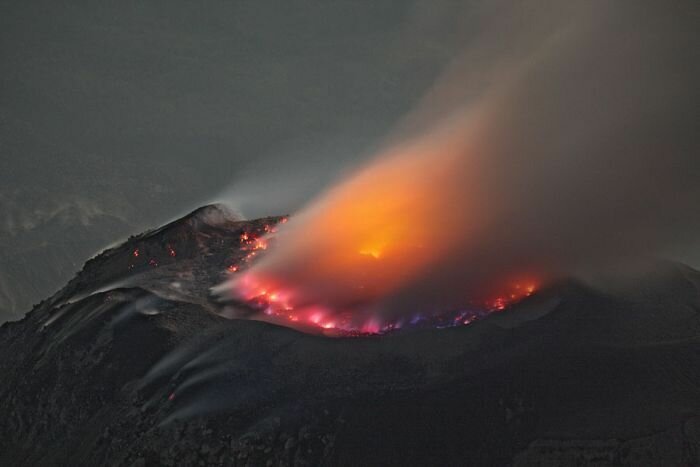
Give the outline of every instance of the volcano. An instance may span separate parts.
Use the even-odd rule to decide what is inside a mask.
[[[631,285],[611,293],[574,280],[561,281],[496,310],[486,310],[460,326],[446,326],[439,320],[387,332],[347,336],[292,328],[283,322],[265,322],[252,304],[222,301],[211,289],[266,253],[261,240],[286,216],[243,221],[220,205],[205,206],[163,227],[133,237],[91,259],[67,286],[34,307],[23,319],[0,327],[0,465],[223,465],[227,466],[382,465],[699,465],[700,461],[700,272],[678,263],[659,263]]]

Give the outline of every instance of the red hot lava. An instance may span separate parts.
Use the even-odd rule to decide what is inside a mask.
[[[240,250],[246,253],[242,262],[228,266],[227,270],[233,277],[234,290],[236,298],[255,311],[253,318],[322,333],[327,335],[352,336],[382,334],[408,327],[447,327],[467,325],[490,313],[504,310],[511,305],[533,294],[537,288],[534,281],[515,282],[510,286],[505,288],[503,293],[494,297],[470,301],[458,309],[442,310],[435,312],[415,313],[392,318],[382,318],[381,314],[373,315],[359,314],[353,309],[337,309],[324,305],[305,302],[299,299],[298,293],[292,286],[284,287],[271,281],[267,283],[258,279],[256,275],[248,269],[256,259],[256,255],[270,246],[275,240],[273,234],[277,229],[270,225],[265,225],[261,232],[245,231],[240,236]],[[374,251],[358,251],[359,255],[368,256],[375,260],[381,260],[381,253]],[[279,222],[286,223],[286,217]]]

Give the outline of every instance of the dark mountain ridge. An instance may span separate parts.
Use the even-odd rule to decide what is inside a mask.
[[[606,292],[573,280],[554,285],[510,308],[463,327],[443,329],[424,328],[362,338],[329,338],[257,321],[224,318],[209,289],[223,280],[227,266],[245,266],[247,251],[240,249],[241,232],[263,233],[282,217],[241,221],[220,206],[207,206],[163,227],[138,235],[88,261],[80,273],[56,294],[35,307],[23,320],[0,327],[0,407],[5,415],[0,427],[0,465],[698,465],[700,456],[700,273],[681,264],[663,263],[622,291]]]

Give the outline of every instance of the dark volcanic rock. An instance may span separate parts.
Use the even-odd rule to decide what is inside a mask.
[[[668,265],[624,293],[604,293],[573,281],[541,292],[515,307],[462,328],[409,330],[379,337],[337,338],[310,335],[263,322],[223,319],[208,289],[222,280],[227,265],[246,266],[239,239],[242,232],[262,233],[281,218],[241,221],[212,205],[159,229],[136,237],[92,259],[64,289],[36,307],[24,320],[0,327],[0,411],[0,465],[462,465],[698,465],[700,435],[700,273],[680,265]]]

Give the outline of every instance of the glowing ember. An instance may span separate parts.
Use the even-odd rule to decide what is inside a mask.
[[[512,293],[505,297],[499,297],[483,302],[470,304],[468,309],[420,314],[416,314],[408,323],[403,319],[395,319],[382,322],[378,317],[371,317],[363,322],[350,312],[340,312],[327,310],[317,306],[307,306],[295,307],[288,299],[289,294],[264,288],[251,288],[247,295],[246,303],[253,308],[262,312],[267,320],[282,324],[289,323],[302,323],[309,327],[324,330],[340,331],[340,335],[363,335],[382,334],[398,330],[407,326],[414,327],[451,327],[468,325],[490,313],[502,311],[534,293],[535,289],[534,285],[523,289],[518,293]]]
[[[468,325],[490,313],[501,311],[534,293],[536,286],[532,282],[514,281],[512,285],[499,288],[501,293],[485,298],[466,300],[464,307],[419,313],[408,319],[403,315],[393,317],[361,312],[354,306],[323,306],[318,302],[311,301],[295,287],[271,280],[248,270],[244,273],[235,275],[234,294],[243,304],[256,311],[252,318],[309,329],[315,329],[325,334],[340,336],[357,336],[383,334],[408,327],[451,327]],[[352,289],[362,296],[374,293],[377,287],[373,283],[372,264],[389,262],[391,270],[401,264],[400,255],[419,254],[426,259],[433,248],[440,248],[431,244],[431,248],[424,248],[422,242],[416,242],[412,248],[406,249],[401,246],[403,241],[397,241],[393,244],[383,239],[387,235],[379,235],[357,248],[353,261],[363,266],[363,273],[358,275]],[[240,234],[240,251],[245,253],[238,261],[250,264],[258,260],[259,253],[266,253],[277,229],[267,223],[258,230],[247,231]],[[228,273],[235,273],[241,270],[240,262],[227,266]],[[350,270],[358,269],[353,262]]]
[[[305,303],[295,304],[295,294],[290,290],[268,283],[261,283],[254,275],[246,274],[236,283],[237,293],[244,303],[259,313],[256,318],[281,324],[290,324],[320,331],[326,334],[341,336],[358,336],[382,334],[399,330],[406,327],[451,327],[468,325],[490,313],[504,310],[535,292],[536,288],[535,283],[515,283],[495,298],[470,302],[465,309],[447,310],[441,312],[423,313],[416,314],[409,320],[402,318],[388,319],[383,321],[377,316],[358,316],[351,310],[333,310],[316,305]],[[248,232],[242,250],[247,250],[252,246],[253,250],[244,257],[246,261],[251,260],[258,249],[267,249],[268,242]],[[359,252],[377,260],[381,258],[381,251],[368,250]],[[230,265],[227,271],[234,272],[239,270],[238,266]]]

